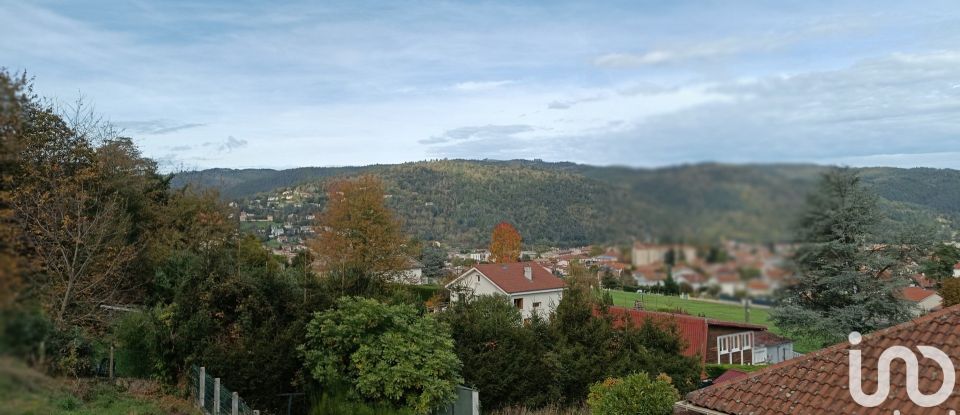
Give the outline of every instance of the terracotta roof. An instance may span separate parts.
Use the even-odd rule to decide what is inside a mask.
[[[679,333],[686,347],[683,354],[690,357],[699,355],[701,359],[705,358],[707,350],[707,322],[705,318],[686,315],[647,311],[615,306],[611,306],[608,311],[613,318],[615,327],[621,327],[628,319],[636,326],[643,324],[648,318],[656,323],[667,325],[676,325]]]
[[[902,291],[905,298],[912,302],[920,302],[929,297],[938,293],[935,291],[926,289],[918,287],[905,287]]]
[[[678,412],[697,413],[754,414],[816,414],[833,413],[856,414],[890,414],[897,410],[904,414],[946,414],[952,409],[960,409],[960,395],[956,391],[941,405],[931,408],[919,407],[910,400],[906,388],[906,365],[898,361],[891,365],[891,385],[889,397],[877,407],[865,408],[855,402],[849,392],[848,379],[850,343],[845,342],[816,352],[759,370],[746,377],[689,393],[677,406]],[[896,345],[908,347],[916,353],[915,345],[935,346],[949,356],[960,356],[960,306],[954,306],[899,325],[864,336],[856,349],[861,350],[863,361],[862,369],[863,389],[867,394],[877,390],[877,362],[881,354],[889,347]],[[934,360],[919,358],[919,389],[926,394],[937,392],[942,383],[942,370]]]
[[[648,311],[616,306],[611,306],[608,311],[613,318],[615,327],[621,327],[629,317],[633,324],[639,326],[649,319],[657,323],[676,325],[680,336],[684,341],[686,348],[683,353],[686,356],[700,356],[702,360],[706,357],[709,327],[711,326],[742,329],[756,331],[762,331],[767,330],[765,326],[747,323],[729,322],[682,314]]]
[[[758,290],[765,290],[770,289],[770,285],[762,280],[754,279],[755,280],[750,280],[747,285],[749,289]]]
[[[954,265],[954,269],[960,269],[960,262],[958,262],[958,263]]]
[[[717,281],[721,283],[734,283],[742,281],[737,273],[727,272],[721,272],[715,275]]]
[[[557,289],[565,288],[565,282],[551,273],[551,272],[535,262],[519,262],[506,264],[479,264],[474,267],[476,269],[507,293],[513,293]],[[532,272],[532,279],[528,280],[524,275],[524,267],[530,267]]]
[[[936,282],[926,277],[923,273],[918,273],[911,276],[911,278],[919,287],[924,288],[932,288],[936,287]]]
[[[736,369],[729,369],[712,381],[714,385],[734,380],[739,379],[748,375],[748,372],[741,371]]]

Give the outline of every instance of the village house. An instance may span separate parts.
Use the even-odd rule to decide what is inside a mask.
[[[662,269],[660,265],[655,264],[653,265],[649,265],[637,267],[634,271],[632,276],[635,282],[638,287],[652,287],[664,283],[668,275]]]
[[[739,291],[743,289],[744,285],[738,273],[733,270],[721,270],[711,278],[711,284],[719,287],[719,291],[720,293],[731,297],[736,295],[738,290]]]
[[[915,317],[942,308],[943,298],[935,291],[918,287],[905,287],[902,291],[904,298],[913,305],[912,312]]]
[[[698,272],[688,267],[679,267],[673,271],[672,276],[675,281],[679,284],[688,284],[694,291],[698,290],[706,284],[707,278]]]
[[[960,278],[960,262],[958,262],[958,263],[954,265],[953,273],[953,277],[956,278]]]
[[[471,296],[490,295],[502,295],[507,297],[513,305],[521,311],[522,318],[526,320],[535,314],[545,317],[549,317],[561,300],[565,282],[535,262],[519,262],[504,264],[479,264],[471,268],[445,286],[451,293],[451,301],[461,301]]]
[[[663,263],[668,252],[673,249],[675,253],[677,262],[684,261],[694,261],[697,257],[696,248],[688,245],[666,245],[650,244],[638,242],[634,244],[632,251],[632,262],[635,267]]]

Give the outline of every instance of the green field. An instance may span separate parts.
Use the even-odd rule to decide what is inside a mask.
[[[693,299],[686,300],[676,296],[666,296],[654,294],[627,292],[616,290],[609,290],[615,306],[633,307],[635,300],[643,300],[645,310],[656,311],[681,309],[686,313],[692,315],[701,315],[718,320],[736,322],[747,322],[743,306],[732,304],[722,304]],[[770,322],[768,309],[764,308],[751,307],[749,323],[767,326],[770,331],[782,335],[782,331]],[[794,338],[794,349],[801,353],[807,353],[818,349],[817,345],[808,339]]]
[[[740,322],[746,322],[743,306],[731,304],[720,304],[692,299],[686,300],[676,296],[666,296],[646,293],[642,294],[615,290],[609,290],[615,305],[633,308],[635,300],[642,299],[646,310],[655,311],[681,308],[689,315],[704,315],[709,318],[725,321]],[[749,323],[770,326],[768,310],[764,308],[751,307]]]

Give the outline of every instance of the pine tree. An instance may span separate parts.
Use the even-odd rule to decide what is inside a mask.
[[[870,332],[910,319],[909,307],[900,294],[900,289],[905,283],[902,273],[907,260],[898,252],[904,245],[878,243],[878,227],[882,218],[877,207],[877,197],[863,188],[856,173],[848,169],[835,169],[823,175],[817,188],[808,198],[806,206],[799,221],[797,234],[800,245],[794,258],[798,274],[794,283],[782,292],[772,317],[776,325],[790,334],[820,341],[825,345],[842,341],[851,331]]]

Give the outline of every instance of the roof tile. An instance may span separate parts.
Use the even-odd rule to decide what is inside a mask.
[[[895,345],[907,346],[916,352],[916,346],[925,345],[937,347],[950,356],[960,356],[960,306],[954,306],[905,323],[864,336],[858,347],[843,343],[810,354],[762,369],[747,376],[692,392],[686,396],[687,403],[706,409],[729,414],[817,414],[824,413],[889,414],[898,409],[902,414],[947,414],[951,409],[960,411],[960,394],[956,391],[942,404],[933,408],[921,408],[910,400],[904,387],[906,366],[897,360],[891,367],[891,389],[888,399],[875,408],[864,408],[855,402],[849,392],[848,383],[849,351],[852,346],[861,350],[864,362],[862,372],[864,391],[876,391],[878,373],[876,363],[881,353],[889,347]],[[933,360],[920,358],[920,390],[925,393],[933,393],[941,386],[943,376],[940,368]]]

